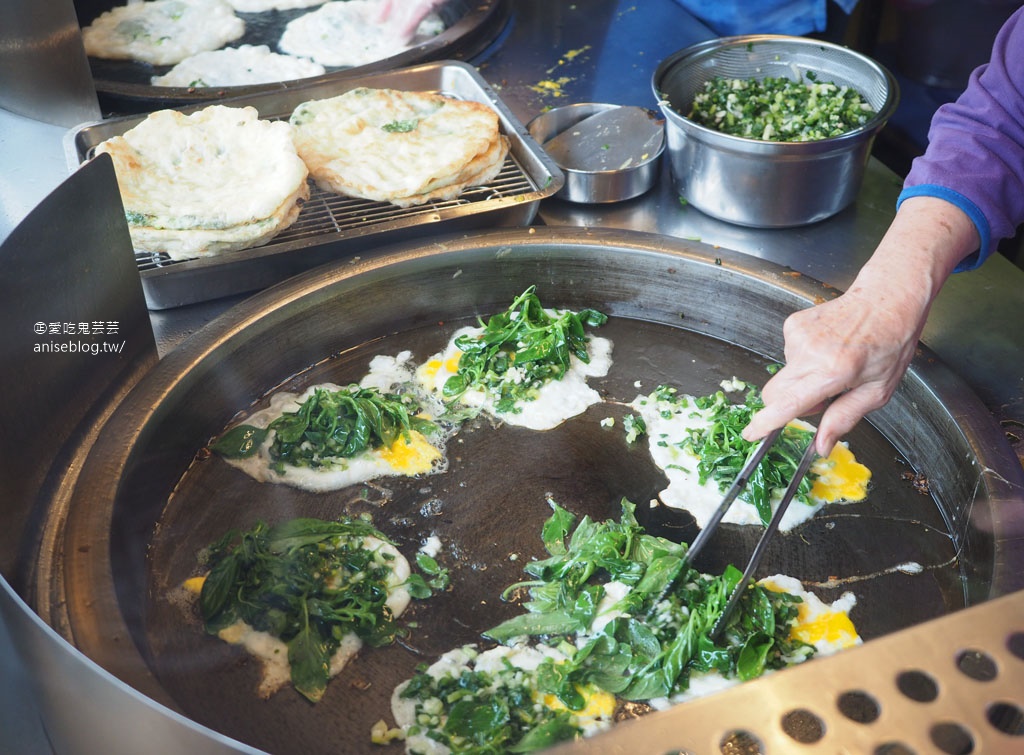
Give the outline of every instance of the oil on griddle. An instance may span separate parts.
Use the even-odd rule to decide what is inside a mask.
[[[379,719],[391,720],[389,700],[393,688],[421,664],[462,643],[480,641],[479,633],[519,611],[499,598],[504,588],[522,578],[522,564],[543,554],[539,531],[549,513],[548,496],[580,517],[617,518],[623,496],[637,503],[640,520],[653,533],[689,542],[697,530],[688,514],[646,506],[666,483],[642,444],[627,445],[621,425],[628,401],[665,383],[697,396],[712,392],[732,376],[763,385],[767,362],[751,352],[705,336],[659,324],[613,318],[598,332],[614,341],[612,372],[591,383],[607,400],[556,429],[539,433],[477,419],[448,443],[448,472],[419,479],[383,479],[328,494],[309,493],[283,485],[259,484],[216,457],[202,455],[183,476],[151,540],[143,645],[158,681],[187,716],[222,733],[273,753],[384,752],[370,742],[370,727]],[[382,649],[365,648],[329,685],[324,699],[314,707],[288,686],[264,702],[255,695],[261,666],[244,651],[205,634],[197,614],[168,599],[172,590],[196,571],[196,554],[232,527],[249,527],[260,518],[273,523],[297,516],[332,517],[365,512],[410,558],[428,535],[441,538],[440,563],[451,570],[451,590],[421,603],[415,601],[401,622],[415,625],[404,642]],[[863,503],[826,507],[813,520],[775,539],[761,568],[764,574],[781,572],[798,578],[827,601],[851,589],[859,601],[851,615],[865,641],[964,606],[964,588],[954,549],[935,502],[901,477],[907,467],[882,435],[864,423],[847,438],[859,459],[874,471],[871,492]],[[328,359],[282,384],[286,391],[329,380],[341,384],[360,380],[373,356],[411,350],[417,364],[439,350],[462,321],[393,334]],[[744,564],[760,532],[756,529],[725,525],[697,562],[698,568],[717,572],[729,562]],[[913,576],[894,568],[912,561],[926,568]],[[601,425],[607,416],[617,419],[612,428]]]

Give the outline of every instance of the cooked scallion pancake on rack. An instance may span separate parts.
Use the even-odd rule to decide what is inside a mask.
[[[136,2],[114,8],[102,14],[83,30],[83,38],[86,54],[97,58],[140,61],[158,65],[173,65],[196,53],[217,49],[243,36],[245,29],[245,22],[235,15],[233,8],[223,0],[153,0],[149,2]]]
[[[152,77],[151,82],[154,86],[173,87],[205,87],[242,86],[320,76],[326,72],[325,68],[311,60],[272,52],[267,45],[242,45],[238,47],[198,53],[183,60],[165,74]]]
[[[206,256],[262,245],[296,221],[302,202],[309,197],[308,173],[292,142],[292,127],[287,123],[260,120],[255,108],[213,105],[188,115],[170,109],[154,112],[133,128],[98,145],[95,153],[111,155],[135,252],[164,252],[174,260]]]
[[[488,105],[427,92],[411,92],[388,89],[358,88],[336,97],[301,103],[290,117],[295,130],[295,145],[320,189],[342,195],[392,203],[404,207],[456,198],[468,187],[486,184],[500,172],[509,148],[508,138],[500,133],[498,115]]]

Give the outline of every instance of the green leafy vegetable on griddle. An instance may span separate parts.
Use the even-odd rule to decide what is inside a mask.
[[[428,736],[454,753],[484,754],[533,752],[576,737],[581,731],[571,720],[569,711],[538,705],[532,687],[523,681],[523,675],[511,666],[495,673],[466,669],[457,674],[431,675],[422,667],[400,694],[400,698],[415,701],[422,723],[408,733],[420,734],[420,727],[429,728]]]
[[[575,638],[576,650],[567,663],[543,663],[537,688],[556,697],[571,710],[579,710],[584,704],[577,685],[593,684],[626,700],[646,700],[686,691],[691,672],[716,671],[729,678],[751,679],[768,669],[781,668],[796,656],[813,654],[814,648],[788,636],[801,598],[753,584],[747,587],[738,610],[716,641],[710,635],[741,575],[732,565],[720,576],[701,574],[684,562],[687,546],[647,534],[636,521],[633,504],[623,500],[621,520],[597,522],[585,516],[569,534],[574,518],[552,501],[553,514],[544,528],[544,542],[550,557],[528,564],[524,569],[533,579],[513,585],[505,593],[526,588],[529,596],[524,612],[485,632],[485,636],[505,644],[526,636]],[[604,585],[614,580],[630,588],[615,606],[622,612],[596,633],[589,632],[599,603],[605,596]]]
[[[286,643],[292,681],[297,690],[314,703],[322,697],[328,681],[330,659],[347,633],[353,633],[374,648],[392,643],[401,631],[386,603],[394,557],[368,537],[387,543],[388,539],[363,518],[346,518],[335,521],[299,517],[271,527],[260,521],[247,531],[230,531],[210,547],[208,559],[209,572],[204,581],[198,603],[207,632],[215,634],[239,620]]]
[[[507,310],[479,322],[483,332],[477,335],[463,335],[455,341],[462,353],[456,374],[449,377],[442,390],[446,401],[453,402],[471,389],[488,391],[497,397],[494,408],[498,412],[514,412],[516,402],[534,400],[540,388],[548,381],[561,379],[570,368],[573,355],[584,363],[590,363],[585,328],[603,325],[608,320],[606,315],[593,309],[552,312],[544,308],[535,291],[532,285],[516,298]]]
[[[743,404],[733,404],[723,390],[697,398],[682,396],[671,386],[659,386],[651,395],[651,400],[700,411],[709,422],[708,427],[692,429],[680,445],[692,451],[698,458],[697,470],[699,482],[703,484],[709,479],[714,481],[722,492],[726,491],[737,477],[757,444],[744,439],[741,434],[755,412],[764,406],[758,390],[754,387],[748,390]],[[750,478],[738,498],[755,506],[764,525],[771,519],[773,493],[785,489],[799,464],[800,458],[813,436],[813,431],[788,425]],[[794,500],[807,504],[811,503],[809,496],[815,475],[809,473],[801,481]]]
[[[335,391],[319,388],[295,411],[282,414],[264,429],[242,424],[228,430],[211,444],[212,450],[228,458],[245,458],[254,455],[272,430],[274,435],[269,452],[273,461],[272,468],[282,474],[287,466],[318,468],[331,464],[331,460],[350,458],[368,449],[391,446],[399,437],[408,438],[411,429],[428,434],[435,429],[435,424],[413,415],[420,409],[412,396],[382,393],[376,389],[352,385]]]

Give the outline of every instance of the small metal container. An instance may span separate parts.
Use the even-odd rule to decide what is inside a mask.
[[[651,81],[665,120],[669,159],[675,187],[689,204],[715,218],[749,227],[792,227],[810,224],[832,216],[853,202],[860,187],[875,137],[895,111],[899,98],[898,85],[889,71],[874,60],[841,46],[807,38],[776,35],[749,35],[715,39],[686,48],[661,61]],[[690,111],[694,97],[707,81],[718,76],[745,79],[783,77],[797,81],[811,78],[856,88],[876,113],[865,125],[836,137],[806,142],[773,142],[728,135],[703,126],[682,115]]]
[[[528,132],[545,150],[565,175],[565,184],[554,196],[568,201],[580,203],[608,203],[622,201],[642,195],[654,185],[658,177],[664,145],[664,121],[653,110],[602,103],[581,103],[548,110],[531,120],[527,126]],[[566,160],[548,147],[557,137],[563,145],[567,139],[574,155],[584,154],[582,161]],[[586,129],[585,123],[595,115],[603,118],[602,132]],[[601,135],[606,127],[618,132],[610,139]],[[622,118],[618,124],[614,120],[620,113]]]

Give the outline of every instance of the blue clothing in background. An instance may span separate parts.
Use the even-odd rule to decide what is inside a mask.
[[[675,0],[720,35],[758,34],[762,33],[798,35],[824,31],[826,26],[828,0]],[[832,0],[849,15],[859,0]]]

